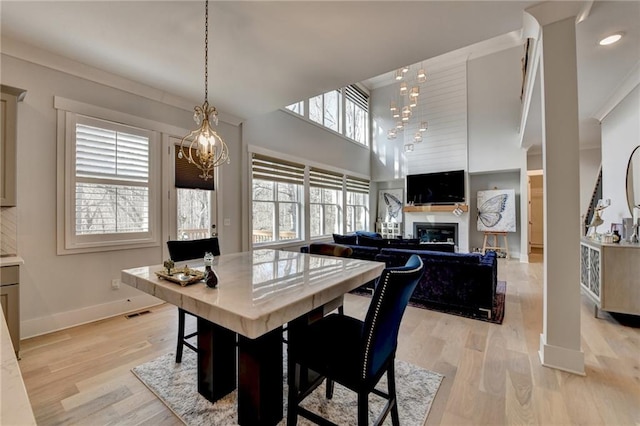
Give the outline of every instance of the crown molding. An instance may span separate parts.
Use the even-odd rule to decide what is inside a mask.
[[[636,87],[640,85],[640,61],[638,61],[627,75],[621,82],[613,93],[602,106],[602,107],[595,112],[592,117],[600,122]]]
[[[3,36],[2,43],[2,54],[32,63],[90,81],[120,90],[158,102],[188,111],[193,111],[194,102],[136,81],[131,80],[81,63],[27,44]],[[236,116],[219,111],[219,119],[224,122],[236,126],[240,125],[243,120]]]

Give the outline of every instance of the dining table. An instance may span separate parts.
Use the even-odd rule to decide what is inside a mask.
[[[185,271],[204,271],[204,259],[196,259],[176,263],[170,272],[161,264],[124,269],[121,273],[121,282],[185,310],[197,317],[198,392],[210,401],[214,402],[237,389],[238,425],[275,425],[282,419],[284,410],[283,359],[284,328],[293,325],[299,328],[301,323],[309,323],[342,305],[346,293],[374,280],[382,273],[385,263],[358,259],[316,255],[285,250],[259,249],[254,251],[225,254],[215,257],[212,268],[218,277],[217,287],[211,288],[201,281],[181,281]]]

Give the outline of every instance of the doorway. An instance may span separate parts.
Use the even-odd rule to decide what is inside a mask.
[[[191,240],[218,236],[217,227],[217,199],[215,189],[202,189],[182,187],[177,189],[174,181],[169,190],[170,207],[169,239],[184,240]],[[170,138],[171,156],[176,163],[172,166],[174,175],[179,161],[187,161],[176,157],[180,144],[180,139]],[[196,177],[198,172],[193,165]],[[214,180],[218,173],[214,172]]]
[[[528,191],[529,195],[528,206],[529,210],[528,214],[529,218],[528,231],[529,239],[528,243],[530,262],[533,256],[534,261],[542,261],[542,256],[544,248],[544,238],[543,181],[543,175],[541,170],[539,171],[533,171],[528,173]]]

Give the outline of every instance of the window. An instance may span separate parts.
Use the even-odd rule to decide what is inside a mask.
[[[353,140],[362,144],[367,145],[368,137],[369,120],[368,113],[368,96],[361,91],[355,86],[349,86],[345,88],[345,136]]]
[[[304,180],[304,165],[289,162],[256,154],[253,154],[252,167],[252,231],[254,244],[278,242],[301,239],[301,231],[302,191]]]
[[[339,172],[313,166],[292,160],[279,159],[277,153],[264,154],[260,153],[252,153],[252,198],[251,202],[252,214],[252,246],[256,248],[273,245],[284,245],[293,240],[297,244],[301,241],[323,240],[331,238],[333,233],[342,234],[344,229],[348,232],[369,229],[369,180],[361,177],[355,177]]]
[[[369,96],[354,84],[341,89],[331,91],[311,98],[306,101],[300,101],[285,108],[290,111],[341,134],[346,137],[365,146],[369,146]],[[308,115],[305,115],[305,105],[308,101]]]
[[[76,123],[75,136],[75,230],[76,236],[106,234],[145,233],[149,231],[149,136],[147,132],[79,116]]]
[[[310,238],[325,236],[329,236],[334,233],[342,233],[342,176],[334,173],[311,167],[309,175],[310,197]]]
[[[286,108],[291,111],[299,115],[303,116],[305,115],[304,110],[304,101],[300,101],[300,102],[295,103],[288,106]]]
[[[346,233],[353,232],[357,230],[365,230],[369,229],[369,180],[346,176]]]
[[[60,185],[64,190],[59,193],[59,217],[58,254],[64,254],[155,246],[159,244],[160,227],[159,219],[160,204],[155,182],[159,182],[159,153],[156,132],[135,125],[138,120],[134,117],[56,97],[55,103],[59,116],[58,122],[62,129],[58,143],[60,152],[65,152],[64,157],[60,157]],[[118,119],[118,122],[82,114],[85,110],[98,114],[105,111]],[[79,112],[70,112],[70,106]],[[130,117],[132,126],[126,122]]]

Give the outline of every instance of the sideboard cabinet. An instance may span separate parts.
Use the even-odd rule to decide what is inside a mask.
[[[586,295],[595,303],[596,308],[611,312],[640,315],[640,244],[603,244],[584,237],[581,241],[581,255],[580,276],[581,286]]]

